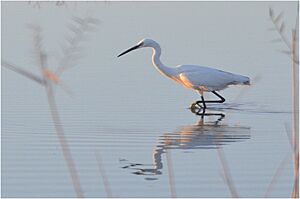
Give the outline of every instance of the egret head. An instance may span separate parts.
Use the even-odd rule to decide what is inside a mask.
[[[137,43],[138,44],[132,47],[120,54],[117,56],[119,57],[129,52],[140,48],[147,47],[154,47],[159,44],[156,43],[158,42],[153,41],[155,40],[147,39],[142,39],[141,41]]]

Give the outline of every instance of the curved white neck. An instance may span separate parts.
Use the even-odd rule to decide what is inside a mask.
[[[161,49],[159,45],[160,44],[156,44],[152,46],[151,46],[153,50],[152,61],[155,68],[162,74],[168,77],[172,78],[173,75],[175,75],[175,69],[171,68],[168,67],[163,64],[160,59],[161,53]]]

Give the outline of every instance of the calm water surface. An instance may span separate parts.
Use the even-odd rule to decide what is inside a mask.
[[[77,61],[77,66],[63,73],[62,80],[74,93],[73,97],[68,96],[60,87],[55,87],[55,95],[64,130],[79,175],[84,197],[107,197],[104,185],[108,186],[113,197],[170,197],[175,195],[179,197],[231,197],[230,193],[224,178],[224,173],[219,153],[224,154],[237,192],[242,197],[263,197],[282,160],[289,157],[269,194],[274,197],[289,197],[292,190],[293,178],[292,154],[286,130],[291,128],[291,62],[287,56],[275,50],[284,48],[284,43],[270,43],[278,34],[267,30],[273,26],[268,17],[268,6],[272,5],[277,12],[284,11],[284,18],[288,30],[292,28],[296,14],[295,2],[211,2],[170,3],[150,2],[130,2],[72,3],[59,7],[52,3],[42,3],[41,8],[25,3],[3,2],[2,7],[2,58],[38,75],[40,70],[35,64],[32,52],[32,35],[27,27],[28,22],[40,24],[43,29],[44,48],[49,55],[50,68],[55,70],[60,52],[60,45],[65,43],[64,37],[69,33],[66,25],[73,16],[83,17],[89,15],[102,20],[95,32],[88,35],[87,40],[82,43],[82,58]],[[50,115],[45,88],[3,67],[2,77],[2,197],[76,197]],[[140,50],[117,59],[116,55],[145,37],[153,38],[162,44],[162,60],[166,65],[189,64],[207,65],[249,76],[254,81],[252,86],[230,88],[220,93],[227,99],[226,105],[212,105],[208,112],[225,114],[220,122],[218,116],[202,117],[193,114],[186,108],[199,97],[194,91],[187,90],[163,77],[151,66],[151,50]],[[214,97],[207,93],[207,98]]]

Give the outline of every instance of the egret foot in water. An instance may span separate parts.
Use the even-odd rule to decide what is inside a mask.
[[[190,107],[191,112],[199,115],[201,110],[203,110],[203,113],[205,113],[205,109],[207,108],[206,103],[223,103],[225,102],[225,98],[223,97],[215,91],[212,91],[213,95],[214,93],[218,98],[219,96],[219,100],[205,100],[202,94],[203,93],[199,93],[201,94],[201,101],[197,101],[191,104]]]
[[[199,113],[203,108],[201,105],[196,102],[195,102],[191,104],[189,108],[191,112],[195,114],[199,114]]]

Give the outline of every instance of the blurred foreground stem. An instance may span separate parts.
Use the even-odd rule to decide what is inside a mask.
[[[61,123],[56,103],[53,91],[52,85],[48,82],[45,87],[47,95],[49,107],[53,121],[58,138],[63,154],[65,160],[72,179],[73,185],[75,189],[77,197],[82,198],[84,197],[80,186],[80,182],[74,162],[72,158],[68,144],[64,134],[62,123]]]

